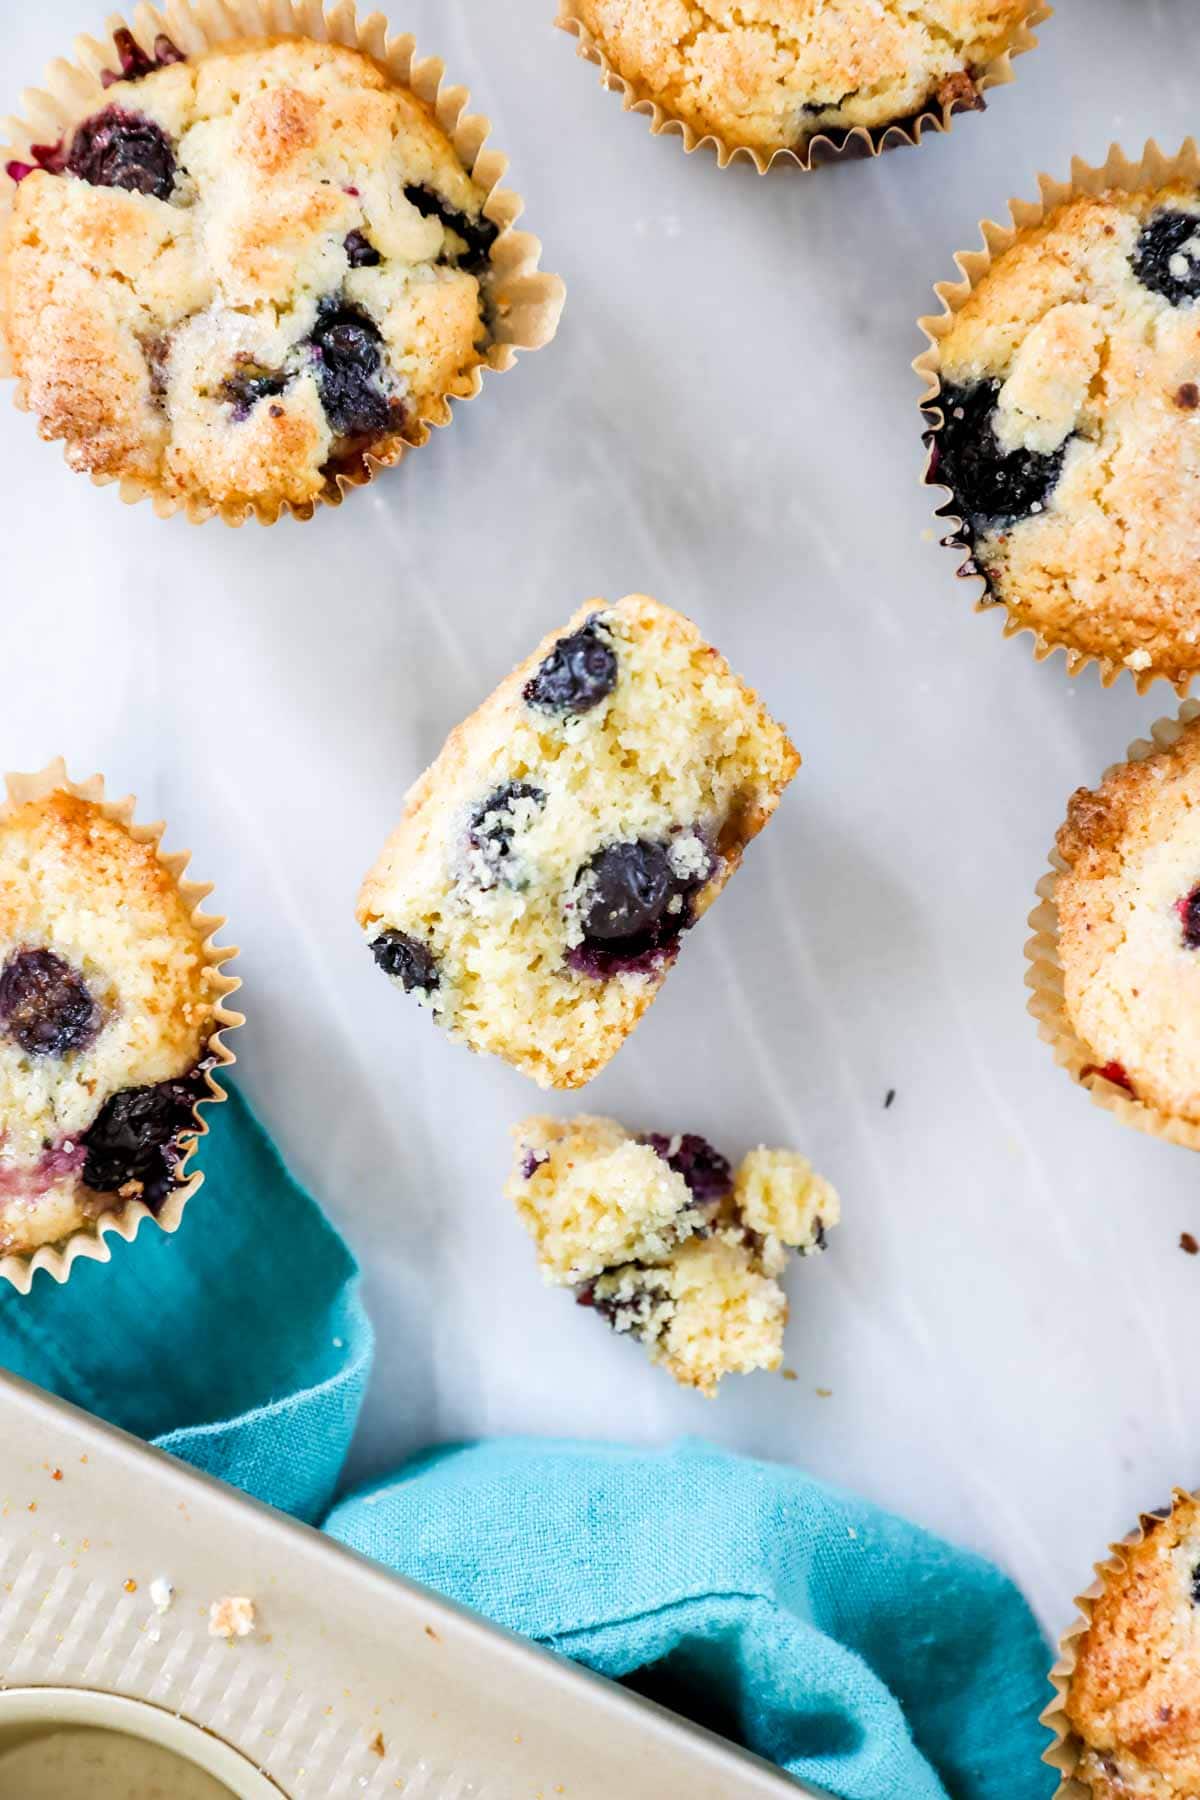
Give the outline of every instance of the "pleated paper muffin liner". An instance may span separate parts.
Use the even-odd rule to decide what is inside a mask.
[[[200,884],[185,878],[191,852],[166,852],[160,847],[165,825],[135,823],[135,798],[106,799],[104,779],[98,774],[79,784],[69,779],[63,758],[58,758],[35,774],[10,773],[4,776],[6,795],[0,802],[0,817],[7,818],[20,806],[60,791],[96,805],[105,817],[123,827],[136,842],[152,846],[158,860],[174,881],[200,941],[201,954],[210,974],[214,1027],[205,1044],[205,1053],[221,1071],[231,1068],[237,1059],[224,1041],[223,1033],[244,1023],[244,1016],[226,1006],[229,998],[241,985],[240,979],[226,973],[223,966],[239,955],[236,948],[216,945],[213,938],[226,922],[223,917],[203,912],[202,903],[212,891],[212,884]],[[210,1071],[205,1075],[209,1092],[193,1108],[196,1136],[187,1140],[177,1171],[177,1182],[156,1214],[138,1198],[105,1212],[64,1239],[29,1253],[13,1253],[0,1257],[0,1276],[23,1294],[28,1292],[37,1270],[45,1269],[57,1282],[66,1282],[77,1260],[109,1261],[112,1253],[105,1239],[110,1233],[132,1243],[144,1221],[151,1220],[167,1234],[177,1231],[187,1203],[204,1181],[201,1172],[186,1173],[197,1142],[210,1128],[200,1109],[226,1100],[227,1094]]]
[[[1200,147],[1189,137],[1175,156],[1168,156],[1150,139],[1137,163],[1130,160],[1118,144],[1111,145],[1105,164],[1095,167],[1073,158],[1070,181],[1062,182],[1044,173],[1038,174],[1039,201],[1009,200],[1009,221],[981,220],[979,228],[983,249],[960,251],[953,257],[962,279],[935,283],[934,291],[943,311],[921,317],[917,323],[930,345],[912,364],[926,386],[919,405],[932,432],[944,422],[940,407],[940,345],[960,310],[1000,256],[1011,247],[1020,232],[1041,224],[1051,211],[1077,197],[1096,197],[1113,190],[1128,193],[1153,192],[1178,180],[1200,187]],[[1041,663],[1060,649],[1065,653],[1067,675],[1074,677],[1095,662],[1103,685],[1109,687],[1125,672],[1142,694],[1158,679],[1169,680],[1181,698],[1189,691],[1194,672],[1174,681],[1165,671],[1145,669],[1080,649],[1012,611],[1002,595],[993,596],[976,561],[951,489],[936,478],[936,450],[930,437],[923,484],[940,489],[947,498],[935,508],[937,518],[953,528],[941,541],[945,547],[966,553],[957,576],[982,582],[974,610],[987,613],[1000,608],[1007,612],[1003,633],[1005,638],[1030,633],[1035,660]]]
[[[468,111],[468,89],[447,83],[440,59],[418,56],[412,35],[390,36],[386,17],[375,11],[360,21],[351,0],[168,0],[162,8],[141,3],[128,21],[116,14],[109,16],[102,41],[85,35],[74,40],[74,60],[56,59],[45,72],[43,90],[27,90],[22,98],[23,114],[0,124],[0,257],[11,216],[15,186],[4,165],[28,160],[33,144],[56,144],[107,101],[103,76],[119,65],[113,34],[124,30],[152,60],[161,35],[190,59],[229,44],[284,37],[301,37],[358,49],[372,58],[394,82],[424,103],[450,141],[468,174],[485,191],[484,215],[501,229],[490,251],[492,280],[488,295],[493,334],[480,363],[461,377],[420,416],[410,438],[363,457],[361,467],[337,472],[319,497],[303,503],[271,500],[214,502],[187,495],[173,496],[133,475],[91,475],[96,486],[119,482],[121,498],[129,504],[149,497],[161,518],[182,512],[195,524],[215,516],[234,526],[252,517],[271,525],[284,513],[307,520],[323,505],[339,505],[347,494],[428,441],[431,427],[451,423],[451,399],[473,399],[480,393],[484,369],[511,369],[519,350],[540,349],[554,338],[566,292],[561,278],[540,271],[541,241],[514,226],[525,207],[520,195],[500,185],[508,160],[486,144],[492,127],[488,118]],[[14,375],[0,314],[0,376]],[[30,410],[25,384],[18,379],[14,399],[20,410]]]
[[[890,149],[918,145],[926,132],[947,133],[957,113],[986,110],[985,93],[1013,81],[1012,59],[1038,46],[1034,28],[1052,17],[1052,6],[1031,0],[1027,14],[1005,51],[990,61],[972,78],[973,94],[952,96],[909,117],[878,126],[856,126],[832,135],[820,132],[799,148],[780,148],[770,151],[727,141],[714,131],[702,132],[664,107],[648,89],[618,73],[578,12],[578,0],[560,0],[556,26],[578,39],[577,55],[599,66],[602,85],[620,96],[624,110],[647,115],[652,135],[680,135],[686,154],[701,148],[714,151],[720,168],[741,157],[752,161],[759,175],[778,164],[788,164],[806,173],[831,162],[875,158]]]
[[[1109,1580],[1126,1569],[1129,1553],[1143,1543],[1148,1533],[1171,1517],[1177,1504],[1198,1498],[1177,1487],[1172,1493],[1169,1513],[1142,1513],[1137,1528],[1111,1547],[1109,1557],[1094,1565],[1095,1581],[1076,1598],[1077,1616],[1058,1642],[1058,1655],[1049,1677],[1056,1695],[1041,1716],[1041,1721],[1053,1734],[1054,1741],[1044,1754],[1042,1760],[1059,1772],[1062,1778],[1053,1800],[1091,1800],[1094,1791],[1090,1783],[1079,1778],[1075,1772],[1085,1747],[1076,1733],[1066,1712],[1067,1697],[1076,1666],[1080,1641],[1091,1626],[1094,1605],[1105,1593]]]
[[[1057,1062],[1088,1091],[1091,1099],[1125,1124],[1166,1141],[1193,1149],[1200,1149],[1200,1124],[1180,1119],[1138,1099],[1105,1073],[1106,1067],[1076,1033],[1067,1012],[1064,994],[1064,972],[1060,958],[1056,888],[1067,867],[1056,849],[1051,852],[1049,869],[1036,886],[1039,903],[1027,919],[1033,934],[1024,946],[1028,965],[1024,982],[1031,991],[1027,1009],[1037,1022],[1040,1036],[1051,1046]],[[1186,701],[1176,717],[1162,718],[1151,727],[1151,736],[1130,745],[1124,762],[1141,762],[1157,751],[1171,747],[1190,723],[1200,715],[1200,701]],[[1103,772],[1102,780],[1123,765],[1116,762]]]

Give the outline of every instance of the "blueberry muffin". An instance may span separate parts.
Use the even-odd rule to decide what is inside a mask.
[[[537,1245],[540,1267],[547,1282],[574,1288],[578,1304],[592,1309],[617,1332],[630,1335],[679,1382],[713,1396],[723,1375],[780,1367],[788,1307],[779,1279],[791,1248],[806,1256],[825,1249],[827,1229],[839,1222],[838,1196],[801,1155],[763,1148],[747,1154],[737,1170],[701,1136],[690,1134],[633,1136],[614,1120],[583,1115],[566,1121],[534,1116],[516,1127],[516,1159],[505,1191]]]
[[[1192,720],[1170,746],[1109,771],[1097,790],[1080,789],[1073,797],[1056,845],[1064,866],[1054,890],[1064,1010],[1085,1059],[1078,1073],[1086,1082],[1100,1076],[1167,1118],[1200,1124],[1200,721]]]
[[[364,884],[357,913],[379,967],[471,1048],[500,1055],[544,1086],[580,1087],[603,1067],[649,1006],[679,950],[682,936],[711,904],[772,812],[800,761],[786,735],[689,620],[641,595],[610,605],[595,600],[544,642],[448,740],[438,758],[410,791],[403,819]]]
[[[1008,52],[1035,10],[1030,0],[927,0],[919,8],[893,0],[844,0],[835,9],[813,0],[781,0],[751,13],[733,0],[564,0],[560,22],[582,27],[607,64],[626,83],[637,100],[657,104],[665,114],[729,149],[744,148],[765,159],[782,150],[802,153],[815,136],[841,141],[857,127],[874,135],[893,125],[909,128],[919,115],[983,108],[980,79],[991,64]]]
[[[1012,629],[1031,627],[1042,650],[1065,647],[1072,670],[1094,657],[1106,680],[1128,667],[1143,686],[1159,675],[1184,688],[1200,660],[1200,191],[1181,182],[1153,192],[1080,194],[1051,209],[1041,222],[1018,231],[947,322],[936,321],[932,365],[941,389],[927,409],[933,428],[929,479],[952,490],[948,511],[963,521],[956,543],[968,545],[991,600],[1006,606]]]
[[[38,146],[7,167],[16,189],[0,284],[6,339],[23,397],[45,438],[64,440],[68,463],[102,478],[123,478],[200,516],[222,508],[310,514],[317,500],[339,498],[338,477],[360,479],[373,465],[390,463],[450,416],[448,398],[472,392],[494,331],[492,250],[500,228],[430,107],[359,50],[301,39],[240,43],[188,60],[164,37],[153,60],[118,32],[122,71],[94,111],[56,144]]]
[[[1077,1743],[1077,1778],[1096,1800],[1190,1800],[1200,1792],[1200,1507],[1194,1497],[1179,1494],[1169,1516],[1145,1517],[1142,1540],[1122,1547],[1116,1562],[1105,1571],[1102,1593],[1091,1603],[1089,1627],[1075,1644],[1075,1661],[1062,1706]]]
[[[236,984],[218,973],[177,880],[154,849],[94,802],[59,791],[0,811],[0,1255],[28,1254],[137,1199],[157,1214],[180,1181],[180,1162],[199,1128],[195,1105],[215,1092],[207,1078],[213,1032],[229,1019],[218,1000]]]

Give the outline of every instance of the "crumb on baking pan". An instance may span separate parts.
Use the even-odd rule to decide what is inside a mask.
[[[1200,1250],[1200,1245],[1194,1235],[1185,1231],[1180,1235],[1179,1246],[1187,1255],[1196,1255]]]
[[[175,1591],[170,1581],[161,1576],[153,1579],[150,1584],[149,1591],[152,1603],[156,1611],[160,1614],[165,1614],[173,1603]]]
[[[228,1639],[247,1637],[256,1630],[256,1610],[253,1600],[244,1596],[224,1596],[210,1605],[208,1630],[210,1636]]]

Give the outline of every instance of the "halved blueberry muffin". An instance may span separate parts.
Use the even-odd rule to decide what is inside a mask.
[[[1158,674],[1183,687],[1200,664],[1200,193],[1191,183],[1178,182],[1151,192],[1080,193],[1051,208],[1040,222],[1017,230],[946,320],[926,320],[936,343],[921,365],[935,374],[941,391],[927,404],[932,452],[928,479],[952,490],[947,510],[963,523],[952,543],[970,546],[969,571],[984,575],[989,597],[1007,607],[1011,629],[1032,627],[1042,651],[1064,646],[1072,670],[1095,657],[1106,680],[1128,667],[1143,685]]]
[[[926,0],[917,8],[900,0],[843,0],[835,7],[814,5],[813,0],[773,0],[771,7],[747,10],[732,0],[563,0],[559,23],[579,25],[638,100],[656,103],[668,117],[729,149],[748,148],[764,158],[777,151],[803,151],[815,136],[841,140],[857,127],[879,132],[892,125],[909,127],[918,116],[983,107],[980,79],[1014,44],[1038,7],[1030,0]]]
[[[612,1119],[582,1115],[567,1121],[533,1116],[515,1128],[516,1154],[506,1193],[537,1245],[540,1267],[547,1282],[574,1288],[578,1304],[594,1309],[615,1331],[632,1336],[681,1383],[712,1396],[724,1374],[779,1368],[788,1307],[779,1281],[791,1248],[806,1256],[825,1249],[826,1233],[840,1218],[838,1196],[801,1155],[762,1148],[747,1155],[735,1172],[727,1159],[698,1134],[634,1136]]]
[[[360,50],[298,38],[233,44],[188,60],[164,37],[152,58],[119,31],[120,72],[96,109],[55,144],[37,146],[7,168],[17,187],[0,280],[7,341],[23,395],[44,437],[64,440],[70,465],[206,510],[254,506],[267,516],[284,504],[307,514],[319,498],[338,498],[338,476],[361,477],[369,464],[392,462],[450,416],[448,396],[470,394],[493,334],[491,251],[501,229],[430,107]]]
[[[1079,1045],[1077,1076],[1086,1082],[1102,1078],[1167,1119],[1200,1124],[1200,719],[1193,718],[1167,746],[1110,770],[1096,790],[1079,789],[1073,797],[1056,843],[1063,865],[1053,891],[1064,1012]]]
[[[765,825],[800,761],[787,736],[691,622],[645,596],[630,596],[611,606],[595,600],[541,645],[452,736],[409,795],[404,817],[363,886],[357,913],[378,965],[400,986],[424,1000],[447,1029],[475,1049],[499,1054],[545,1086],[578,1087],[602,1069],[650,1004],[690,929],[734,872],[746,845]]]
[[[210,1043],[220,1025],[233,1022],[219,1002],[237,983],[219,973],[202,924],[153,840],[145,841],[98,803],[60,789],[0,810],[0,1255],[23,1255],[62,1240],[91,1221],[136,1199],[157,1215],[180,1182],[180,1163],[199,1130],[196,1103],[218,1094],[206,1076],[216,1058]]]
[[[1195,1496],[1177,1492],[1169,1513],[1143,1516],[1141,1537],[1117,1547],[1114,1559],[1100,1570],[1101,1591],[1084,1599],[1088,1625],[1070,1646],[1071,1668],[1058,1716],[1069,1729],[1074,1792],[1100,1800],[1189,1800],[1200,1791],[1200,1505]]]

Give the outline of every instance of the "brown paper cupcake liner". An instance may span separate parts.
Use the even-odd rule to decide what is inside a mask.
[[[1067,1013],[1064,995],[1064,976],[1058,945],[1057,883],[1067,866],[1056,850],[1051,851],[1049,872],[1036,884],[1039,902],[1027,920],[1033,934],[1024,946],[1028,966],[1024,982],[1032,992],[1026,1008],[1038,1023],[1039,1035],[1051,1046],[1057,1062],[1087,1090],[1091,1099],[1127,1125],[1174,1144],[1200,1150],[1200,1125],[1170,1115],[1132,1096],[1097,1063],[1096,1056],[1077,1035]],[[1152,726],[1150,737],[1130,744],[1125,761],[1138,762],[1176,742],[1185,727],[1200,715],[1200,701],[1186,701],[1176,717],[1161,719]],[[1113,764],[1104,773],[1103,779],[1121,765]]]
[[[1190,1501],[1198,1497],[1178,1487],[1172,1491],[1170,1512],[1140,1514],[1138,1527],[1117,1543],[1110,1545],[1110,1556],[1094,1565],[1095,1581],[1076,1598],[1077,1616],[1058,1643],[1058,1656],[1049,1677],[1055,1696],[1040,1716],[1040,1721],[1053,1733],[1053,1742],[1041,1759],[1060,1773],[1062,1779],[1053,1800],[1091,1800],[1094,1791],[1091,1784],[1080,1779],[1075,1771],[1084,1748],[1066,1713],[1066,1700],[1077,1662],[1079,1642],[1091,1626],[1094,1603],[1101,1598],[1111,1577],[1124,1571],[1129,1553],[1143,1543],[1148,1531],[1161,1524],[1181,1501]]]
[[[1105,164],[1095,168],[1074,157],[1069,181],[1061,182],[1044,173],[1038,175],[1039,201],[1009,200],[1009,221],[982,220],[979,226],[983,249],[960,251],[953,257],[962,279],[936,283],[934,291],[944,310],[918,319],[918,326],[930,345],[912,365],[926,386],[919,405],[931,430],[941,426],[940,344],[961,308],[1001,254],[1010,248],[1020,231],[1040,224],[1051,211],[1077,196],[1095,196],[1114,189],[1127,193],[1153,191],[1179,179],[1200,186],[1200,147],[1189,137],[1175,156],[1167,156],[1153,140],[1148,141],[1139,161],[1131,162],[1117,143],[1111,146]],[[957,576],[982,583],[974,608],[978,612],[1006,611],[1004,638],[1030,633],[1035,660],[1041,663],[1060,649],[1065,653],[1067,674],[1073,678],[1093,663],[1098,664],[1101,683],[1108,688],[1124,673],[1130,674],[1139,693],[1145,692],[1157,679],[1171,679],[1162,671],[1137,669],[1126,663],[1087,652],[1054,638],[1032,622],[1013,614],[1002,597],[993,597],[976,562],[951,490],[936,478],[934,449],[931,442],[922,481],[927,486],[940,489],[947,497],[935,510],[936,517],[954,527],[941,541],[945,547],[966,553]],[[1172,684],[1181,698],[1189,691],[1193,675]]]
[[[240,979],[224,972],[224,965],[239,955],[236,948],[216,945],[213,938],[226,922],[223,917],[203,912],[201,904],[212,891],[212,884],[200,884],[185,878],[191,852],[165,852],[161,847],[164,823],[138,825],[134,820],[135,797],[106,800],[103,777],[96,775],[81,783],[70,781],[63,758],[58,758],[35,774],[9,773],[4,776],[5,796],[0,802],[0,817],[6,817],[17,807],[60,790],[98,806],[105,817],[123,826],[135,841],[152,846],[160,863],[169,872],[191,914],[191,921],[202,939],[202,956],[211,973],[215,1026],[205,1049],[220,1070],[230,1069],[237,1060],[221,1034],[245,1023],[243,1015],[224,1004],[241,985]],[[111,1233],[131,1243],[147,1219],[169,1234],[178,1230],[187,1202],[203,1183],[203,1173],[185,1174],[198,1140],[210,1129],[200,1109],[224,1101],[228,1095],[211,1072],[206,1076],[210,1093],[195,1106],[196,1138],[189,1140],[178,1168],[180,1180],[156,1215],[140,1200],[128,1201],[118,1209],[108,1211],[56,1244],[41,1246],[34,1253],[0,1256],[0,1276],[23,1294],[28,1292],[38,1269],[45,1269],[58,1283],[66,1282],[77,1259],[109,1262],[112,1253],[105,1239]]]
[[[327,492],[307,503],[248,501],[215,504],[187,496],[173,497],[132,476],[91,475],[96,486],[119,482],[121,499],[130,504],[150,497],[160,518],[182,512],[195,524],[217,515],[230,525],[242,525],[250,516],[271,525],[284,513],[307,520],[323,505],[340,505],[347,494],[428,441],[431,427],[451,423],[451,399],[472,400],[481,392],[484,369],[502,372],[513,366],[519,350],[540,349],[554,338],[565,297],[563,280],[539,269],[542,246],[533,234],[514,228],[525,207],[520,195],[500,186],[508,160],[486,144],[492,127],[486,117],[468,112],[468,89],[447,83],[440,59],[418,56],[412,35],[389,36],[387,19],[377,11],[359,21],[353,0],[167,0],[166,6],[138,5],[128,22],[119,14],[109,16],[102,41],[85,35],[74,40],[74,61],[59,58],[46,69],[43,90],[27,90],[22,97],[23,115],[0,122],[0,255],[11,216],[15,184],[4,170],[8,161],[28,161],[32,145],[56,144],[82,120],[105,103],[104,75],[118,66],[113,33],[125,31],[150,58],[161,35],[191,59],[224,44],[260,38],[303,37],[359,49],[374,59],[396,84],[408,89],[430,109],[469,174],[485,192],[484,214],[501,228],[489,254],[494,276],[489,295],[493,335],[482,360],[421,415],[412,437],[379,456],[365,455],[362,468],[337,473]],[[0,310],[0,377],[14,374],[4,340],[3,316]],[[20,410],[30,410],[24,383],[18,379],[13,399]]]
[[[751,160],[760,176],[777,164],[789,164],[806,173],[831,162],[874,158],[891,149],[919,145],[925,132],[946,133],[958,113],[986,110],[986,92],[1013,82],[1012,59],[1038,46],[1034,28],[1052,17],[1052,6],[1033,2],[1007,50],[987,64],[973,79],[971,93],[948,91],[942,100],[911,117],[875,127],[857,126],[835,135],[820,132],[800,148],[784,148],[768,152],[749,146],[729,143],[714,132],[700,132],[689,123],[672,115],[648,90],[618,74],[579,14],[578,0],[560,0],[555,25],[577,39],[577,55],[599,66],[602,85],[621,96],[623,110],[647,115],[652,135],[680,135],[685,154],[701,148],[714,151],[720,169],[739,158]]]

